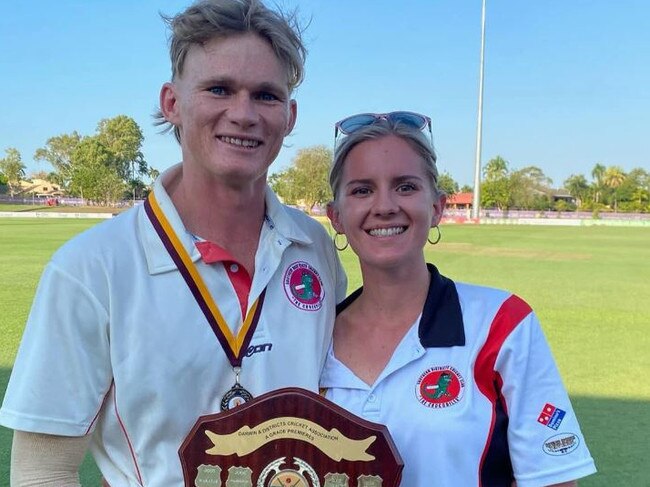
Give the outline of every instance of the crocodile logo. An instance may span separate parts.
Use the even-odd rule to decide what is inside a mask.
[[[449,386],[452,381],[451,375],[447,372],[443,372],[439,377],[437,383],[433,385],[426,386],[423,391],[423,395],[433,400],[438,399],[444,396],[448,397],[452,395],[448,391]]]
[[[318,311],[322,306],[324,297],[323,284],[320,276],[317,270],[307,262],[299,261],[290,265],[286,270],[283,281],[285,292],[288,298],[294,306],[306,311]]]
[[[313,276],[307,272],[303,272],[301,275],[301,283],[297,286],[295,286],[294,292],[301,297],[306,300],[310,300],[314,298],[313,281]]]
[[[419,402],[424,405],[431,408],[442,408],[451,406],[461,400],[463,395],[465,382],[460,373],[454,368],[450,366],[439,366],[430,368],[424,371],[420,376],[417,382],[416,389],[416,396]]]

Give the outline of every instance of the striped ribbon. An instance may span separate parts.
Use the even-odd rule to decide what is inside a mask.
[[[144,203],[145,211],[162,242],[178,269],[220,343],[232,366],[239,367],[259,321],[264,300],[266,287],[248,311],[243,324],[236,335],[233,334],[208,289],[196,266],[161,209],[152,190]]]

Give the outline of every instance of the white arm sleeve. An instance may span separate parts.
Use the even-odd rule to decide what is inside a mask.
[[[14,431],[12,447],[10,483],[11,487],[80,487],[79,476],[79,469],[89,445],[90,436],[68,437],[18,431]]]

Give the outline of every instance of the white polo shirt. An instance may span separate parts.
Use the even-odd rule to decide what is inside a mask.
[[[545,486],[579,478],[595,472],[595,466],[586,445],[570,402],[536,316],[524,301],[503,291],[471,285],[456,283],[440,275],[434,266],[429,265],[431,284],[421,317],[403,338],[386,367],[372,386],[368,386],[335,357],[330,346],[320,386],[327,389],[327,398],[367,420],[387,425],[405,464],[401,485],[408,487],[510,487],[514,477],[518,487]],[[361,288],[339,305],[339,312],[360,295]]]
[[[219,412],[222,397],[234,384],[235,376],[224,352],[141,205],[76,236],[55,253],[43,272],[0,413],[0,424],[18,430],[68,436],[92,435],[91,450],[104,477],[112,486],[183,486],[178,449],[199,416]],[[255,260],[256,266],[248,303],[249,308],[266,286],[261,317],[242,364],[240,383],[255,396],[281,387],[296,386],[315,391],[330,340],[336,305],[346,294],[346,278],[325,228],[299,211],[281,205],[270,189],[266,190],[266,215]],[[230,328],[235,332],[242,322],[242,311],[235,292],[222,264],[203,264],[191,234],[187,232],[160,181],[179,169],[176,165],[160,177],[154,187],[156,199],[206,283]],[[303,273],[308,273],[312,292],[308,298],[293,289]]]

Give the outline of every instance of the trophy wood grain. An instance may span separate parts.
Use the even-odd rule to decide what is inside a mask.
[[[220,466],[223,472],[222,479],[224,485],[230,467],[250,467],[253,472],[253,486],[257,483],[261,473],[268,465],[282,457],[287,457],[281,469],[300,470],[292,459],[297,458],[313,467],[322,486],[326,473],[346,473],[350,479],[349,487],[356,487],[358,475],[375,475],[382,478],[382,487],[398,487],[403,463],[385,425],[369,422],[352,414],[315,393],[300,388],[286,388],[267,393],[232,410],[200,417],[179,449],[186,487],[193,487],[198,468],[201,464]],[[286,417],[310,421],[329,431],[335,428],[343,435],[352,440],[363,440],[376,435],[376,440],[365,450],[375,458],[371,461],[349,460],[343,459],[337,461],[326,454],[313,442],[293,438],[267,439],[255,450],[241,456],[236,454],[222,455],[205,453],[216,445],[206,434],[206,430],[218,435],[233,434],[246,425],[252,429],[270,420]]]

